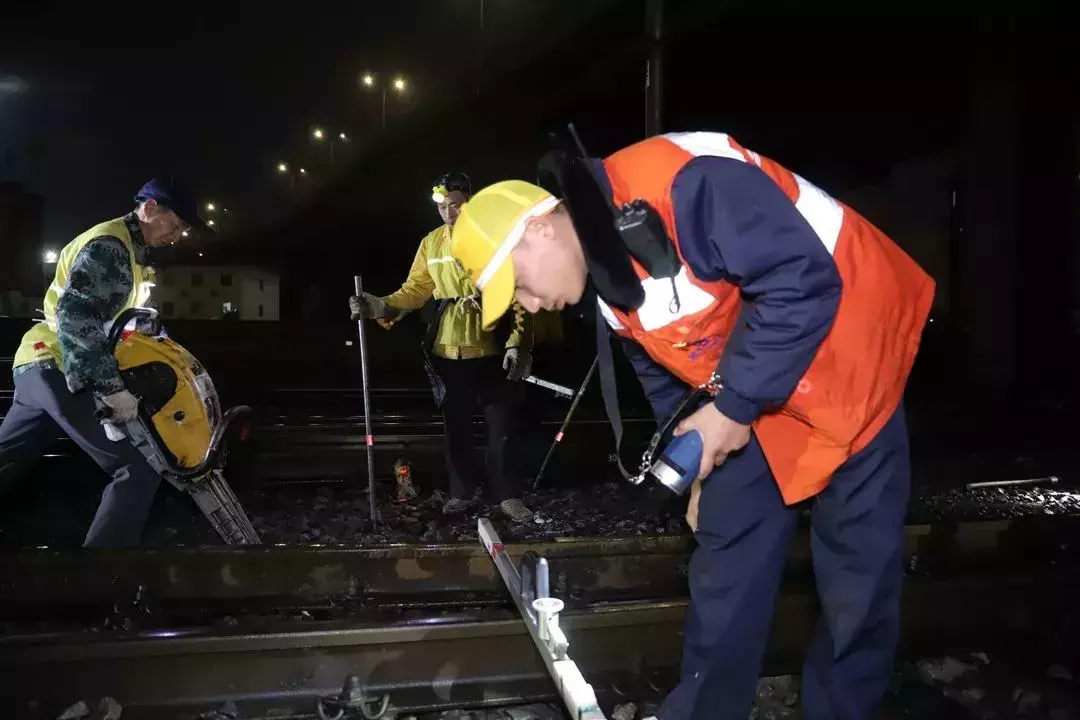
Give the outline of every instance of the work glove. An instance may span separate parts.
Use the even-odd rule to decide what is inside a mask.
[[[126,423],[137,418],[139,400],[127,389],[101,398],[102,402],[111,412],[108,417],[102,419],[102,424],[115,424]]]
[[[372,319],[386,318],[387,314],[387,304],[383,299],[368,293],[361,293],[361,296],[352,296],[349,300],[349,304],[351,316],[351,320]]]
[[[507,348],[503,360],[503,368],[507,373],[507,379],[513,382],[519,381],[528,375],[531,369],[531,365],[532,359],[529,351],[519,347]]]

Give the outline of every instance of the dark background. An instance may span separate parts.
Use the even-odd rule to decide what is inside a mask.
[[[506,176],[532,179],[548,133],[575,122],[593,154],[604,155],[645,136],[645,64],[649,49],[644,1],[543,2],[449,0],[288,5],[276,10],[196,3],[166,10],[116,2],[106,7],[59,3],[6,7],[0,23],[0,174],[43,199],[43,242],[58,247],[87,225],[126,210],[133,190],[151,173],[177,173],[233,213],[221,237],[177,253],[175,261],[272,265],[282,276],[282,323],[273,328],[234,323],[227,331],[196,324],[172,335],[201,351],[217,377],[238,376],[244,385],[355,384],[355,350],[343,346],[354,330],[342,316],[355,272],[372,292],[391,292],[403,279],[420,237],[439,222],[428,198],[432,181],[448,168],[467,171],[477,187]],[[939,280],[938,306],[912,390],[930,398],[1043,407],[1072,402],[1076,390],[1077,142],[1075,34],[1049,4],[1031,3],[996,16],[941,5],[670,1],[664,3],[663,130],[723,130],[836,195],[883,180],[897,162],[947,152],[957,159],[941,203],[951,194],[947,269],[935,268],[917,243],[907,247]],[[388,336],[377,330],[375,385],[423,384],[408,327]],[[380,131],[377,97],[357,87],[364,70],[408,76],[409,96],[389,99],[387,130]],[[591,351],[568,316],[570,341],[549,353],[583,372]],[[350,135],[331,165],[325,147],[309,139],[313,126]],[[308,177],[291,185],[274,170],[277,161],[310,168]]]

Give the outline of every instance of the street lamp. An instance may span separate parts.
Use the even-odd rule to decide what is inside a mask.
[[[338,141],[344,142],[348,139],[346,133],[342,132],[338,133],[336,137],[331,137],[321,128],[315,128],[312,134],[313,139],[319,142],[326,140],[328,141],[330,162],[333,165],[334,157],[335,143]]]
[[[211,227],[215,226],[215,220],[211,219],[210,218],[207,222],[207,224],[210,228]]]
[[[212,202],[207,202],[206,206],[206,210],[209,212],[214,212],[216,209],[216,205]]]
[[[45,264],[54,264],[58,262],[58,252],[51,250],[46,250],[44,253],[43,260]]]
[[[304,174],[305,176],[307,172],[305,168],[301,167],[300,169],[299,167],[299,174],[303,176]]]
[[[396,76],[389,84],[385,83],[379,83],[376,75],[371,72],[365,72],[360,75],[359,80],[360,85],[366,90],[374,90],[381,85],[380,104],[381,127],[385,130],[386,126],[386,117],[387,95],[388,89],[400,95],[405,94],[409,89],[409,84],[407,79],[402,75]]]
[[[295,176],[290,172],[290,168],[288,164],[284,162],[279,162],[276,168],[279,175],[287,175],[289,180],[290,189],[295,189]],[[303,172],[302,168],[300,172]]]

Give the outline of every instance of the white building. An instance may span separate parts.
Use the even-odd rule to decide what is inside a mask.
[[[150,296],[165,319],[220,319],[229,313],[237,313],[241,321],[279,321],[280,282],[277,275],[257,267],[244,266],[189,265],[170,267],[156,272],[156,284]]]

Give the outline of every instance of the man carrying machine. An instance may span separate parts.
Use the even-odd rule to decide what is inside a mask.
[[[55,276],[44,297],[43,319],[26,332],[13,362],[15,392],[12,406],[0,426],[0,490],[11,483],[20,463],[38,459],[60,428],[111,477],[85,539],[85,547],[137,546],[161,477],[191,494],[217,531],[229,542],[258,542],[258,537],[218,472],[225,428],[242,407],[222,414],[213,385],[200,365],[182,348],[166,338],[154,339],[138,333],[123,340],[127,330],[144,330],[143,320],[156,321],[156,312],[146,307],[153,284],[150,250],[177,242],[190,228],[205,229],[193,197],[173,182],[153,179],[138,190],[134,212],[100,224],[79,235],[59,253]]]
[[[518,523],[532,519],[532,512],[524,505],[508,453],[508,443],[513,430],[516,393],[510,383],[519,381],[529,373],[532,344],[532,322],[518,305],[506,334],[481,327],[478,293],[471,279],[449,252],[450,232],[471,192],[470,178],[461,173],[449,173],[441,177],[433,188],[432,197],[444,224],[423,238],[405,283],[395,292],[383,299],[367,293],[350,298],[351,319],[372,318],[388,329],[412,310],[422,309],[427,329],[423,341],[424,362],[443,418],[451,496],[442,509],[446,515],[463,513],[472,505],[481,475],[474,461],[472,414],[478,404],[483,407],[487,423],[487,466],[490,490],[502,512]]]
[[[775,600],[796,522],[795,504],[813,498],[811,542],[822,613],[803,671],[803,712],[809,720],[875,717],[890,677],[898,637],[904,519],[909,496],[910,468],[902,395],[931,305],[935,284],[902,250],[861,216],[778,164],[717,133],[689,133],[650,138],[597,162],[579,150],[567,156],[561,199],[525,181],[505,181],[483,189],[463,207],[453,234],[452,253],[469,269],[482,293],[484,326],[492,325],[516,299],[530,312],[578,303],[585,296],[597,303],[602,387],[617,439],[620,433],[607,327],[619,336],[660,422],[676,422],[674,436],[697,434],[700,450],[681,472],[694,480],[687,517],[699,543],[689,570],[690,596],[681,681],[657,712],[660,720],[730,720],[747,717],[761,666]]]

